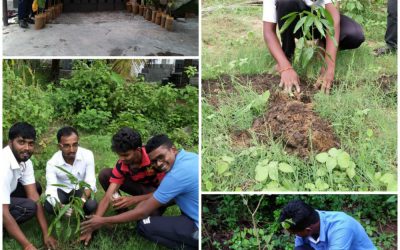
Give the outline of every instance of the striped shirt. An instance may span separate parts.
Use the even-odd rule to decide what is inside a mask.
[[[165,175],[165,172],[158,171],[149,164],[151,163],[147,152],[145,151],[145,147],[142,147],[142,161],[139,168],[136,168],[132,170],[124,162],[120,160],[118,161],[112,171],[111,176],[109,182],[114,183],[122,185],[126,179],[126,178],[130,178],[133,182],[150,185],[154,187],[158,187]]]

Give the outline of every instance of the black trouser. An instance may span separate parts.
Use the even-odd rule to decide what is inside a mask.
[[[27,221],[36,215],[37,207],[37,206],[36,202],[28,198],[27,197],[24,186],[19,182],[18,182],[16,190],[10,194],[10,202],[9,209],[10,213],[13,217],[17,223],[22,223]],[[39,195],[42,193],[42,189],[39,183],[36,183],[36,185],[37,191]]]
[[[29,16],[32,12],[32,6],[33,0],[19,0],[18,5],[18,19],[20,20],[28,18]]]
[[[137,226],[138,233],[149,240],[165,246],[169,248],[178,249],[198,249],[198,229],[194,221],[185,215],[179,216],[151,216],[138,222],[138,228]]]
[[[341,14],[340,17],[340,25],[339,48],[341,50],[358,48],[362,43],[365,39],[362,28],[359,24],[350,18]],[[277,12],[277,18],[280,29],[284,24],[286,20],[281,20],[284,16],[292,12],[301,12],[305,10],[311,11],[309,7],[301,0],[277,0],[276,4]],[[293,32],[296,25],[299,20],[298,16],[292,23],[281,35],[282,44],[282,48],[287,58],[290,59],[292,58],[295,50],[295,38],[300,38],[303,34],[300,28],[294,35]],[[314,31],[314,38],[323,38],[316,28]]]
[[[311,245],[306,244],[301,246],[295,247],[295,249],[293,250],[313,250],[315,249],[310,246]]]
[[[390,48],[397,49],[397,0],[388,0],[387,11],[388,14],[387,19],[387,27],[385,36],[385,40],[387,44]]]
[[[69,203],[71,198],[74,197],[82,197],[83,191],[81,190],[72,190],[71,192],[67,193],[61,189],[59,187],[57,190],[58,197],[61,204],[65,204]],[[95,212],[97,208],[97,204],[96,200],[92,199],[87,199],[87,200],[84,204],[83,209],[85,214],[87,215],[91,214]],[[56,208],[52,206],[50,202],[46,200],[44,206],[45,210],[50,214],[56,214],[55,209]]]
[[[156,188],[150,185],[143,184],[132,181],[128,176],[120,187],[120,190],[124,191],[124,192],[134,196],[147,194],[155,191],[157,189]],[[109,180],[110,180],[112,169],[110,168],[103,168],[98,175],[99,181],[105,192],[106,192],[110,184]],[[161,207],[157,210],[150,214],[154,216],[161,215],[164,213],[168,205],[172,204],[168,204],[167,206],[163,206]],[[120,211],[118,212],[122,212],[124,211]]]

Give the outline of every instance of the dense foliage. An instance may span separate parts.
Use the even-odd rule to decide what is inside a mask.
[[[95,132],[101,134],[113,133],[123,126],[129,126],[139,131],[145,139],[157,133],[166,133],[181,146],[191,147],[198,142],[198,89],[191,86],[178,89],[171,85],[164,86],[142,82],[128,82],[120,75],[111,70],[111,66],[101,59],[88,63],[84,60],[75,60],[71,78],[62,78],[58,84],[50,82],[46,84],[35,82],[37,72],[30,70],[31,76],[27,79],[16,66],[8,61],[4,62],[4,119],[3,130],[5,134],[13,123],[23,120],[33,124],[41,136],[55,122],[76,126],[79,130],[90,133]]]
[[[282,227],[278,221],[281,208],[290,201],[296,199],[301,199],[315,208],[320,210],[331,211],[343,211],[357,219],[364,227],[366,231],[376,246],[382,249],[396,249],[397,221],[397,197],[393,195],[320,195],[307,196],[305,195],[265,195],[260,203],[261,195],[202,195],[202,234],[203,236],[202,241],[203,249],[258,249],[257,234],[259,235],[260,243],[262,249],[293,249],[294,241],[294,236],[289,235]],[[254,220],[256,225],[256,229],[254,228],[250,211],[254,212],[259,202],[260,204],[258,209],[254,215]]]

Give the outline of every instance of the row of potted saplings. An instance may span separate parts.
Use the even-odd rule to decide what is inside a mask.
[[[173,27],[173,22],[174,18],[170,15],[160,9],[156,11],[155,7],[149,7],[142,4],[140,5],[135,1],[136,2],[127,1],[126,5],[128,12],[132,12],[134,15],[138,15],[142,16],[147,20],[152,22],[168,30],[168,31],[172,31]]]
[[[50,2],[49,0],[49,6],[46,10],[43,8],[41,8],[41,11],[38,11],[35,16],[35,29],[40,29],[44,28],[46,23],[48,23],[61,15],[63,9],[63,5],[60,1],[60,3],[55,3],[52,7]]]

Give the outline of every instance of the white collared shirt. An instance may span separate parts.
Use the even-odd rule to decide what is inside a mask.
[[[1,199],[3,204],[10,204],[10,195],[16,188],[19,181],[23,185],[35,184],[33,165],[30,159],[25,162],[18,163],[10,147],[6,145],[6,147],[2,149],[1,156],[0,158],[2,162],[2,164],[0,172],[1,184],[2,189],[1,190],[2,195]]]
[[[55,201],[59,201],[57,190],[59,188],[68,193],[75,189],[80,188],[73,185],[68,178],[67,174],[60,170],[55,166],[61,167],[72,174],[80,181],[84,181],[90,185],[93,192],[97,192],[96,185],[94,157],[91,151],[81,147],[78,147],[74,163],[71,165],[65,162],[65,161],[60,150],[54,154],[52,158],[47,162],[46,171],[46,179],[47,183],[46,192],[46,196],[49,195],[51,196],[46,199],[53,205],[55,205]],[[61,187],[53,186],[53,184],[62,184],[68,187]]]
[[[276,2],[278,0],[263,0],[263,21],[266,22],[277,23],[277,19]],[[304,3],[308,6],[313,6],[311,5],[320,6],[324,6],[327,4],[332,3],[332,0],[317,0],[314,2],[310,0],[303,0]]]

